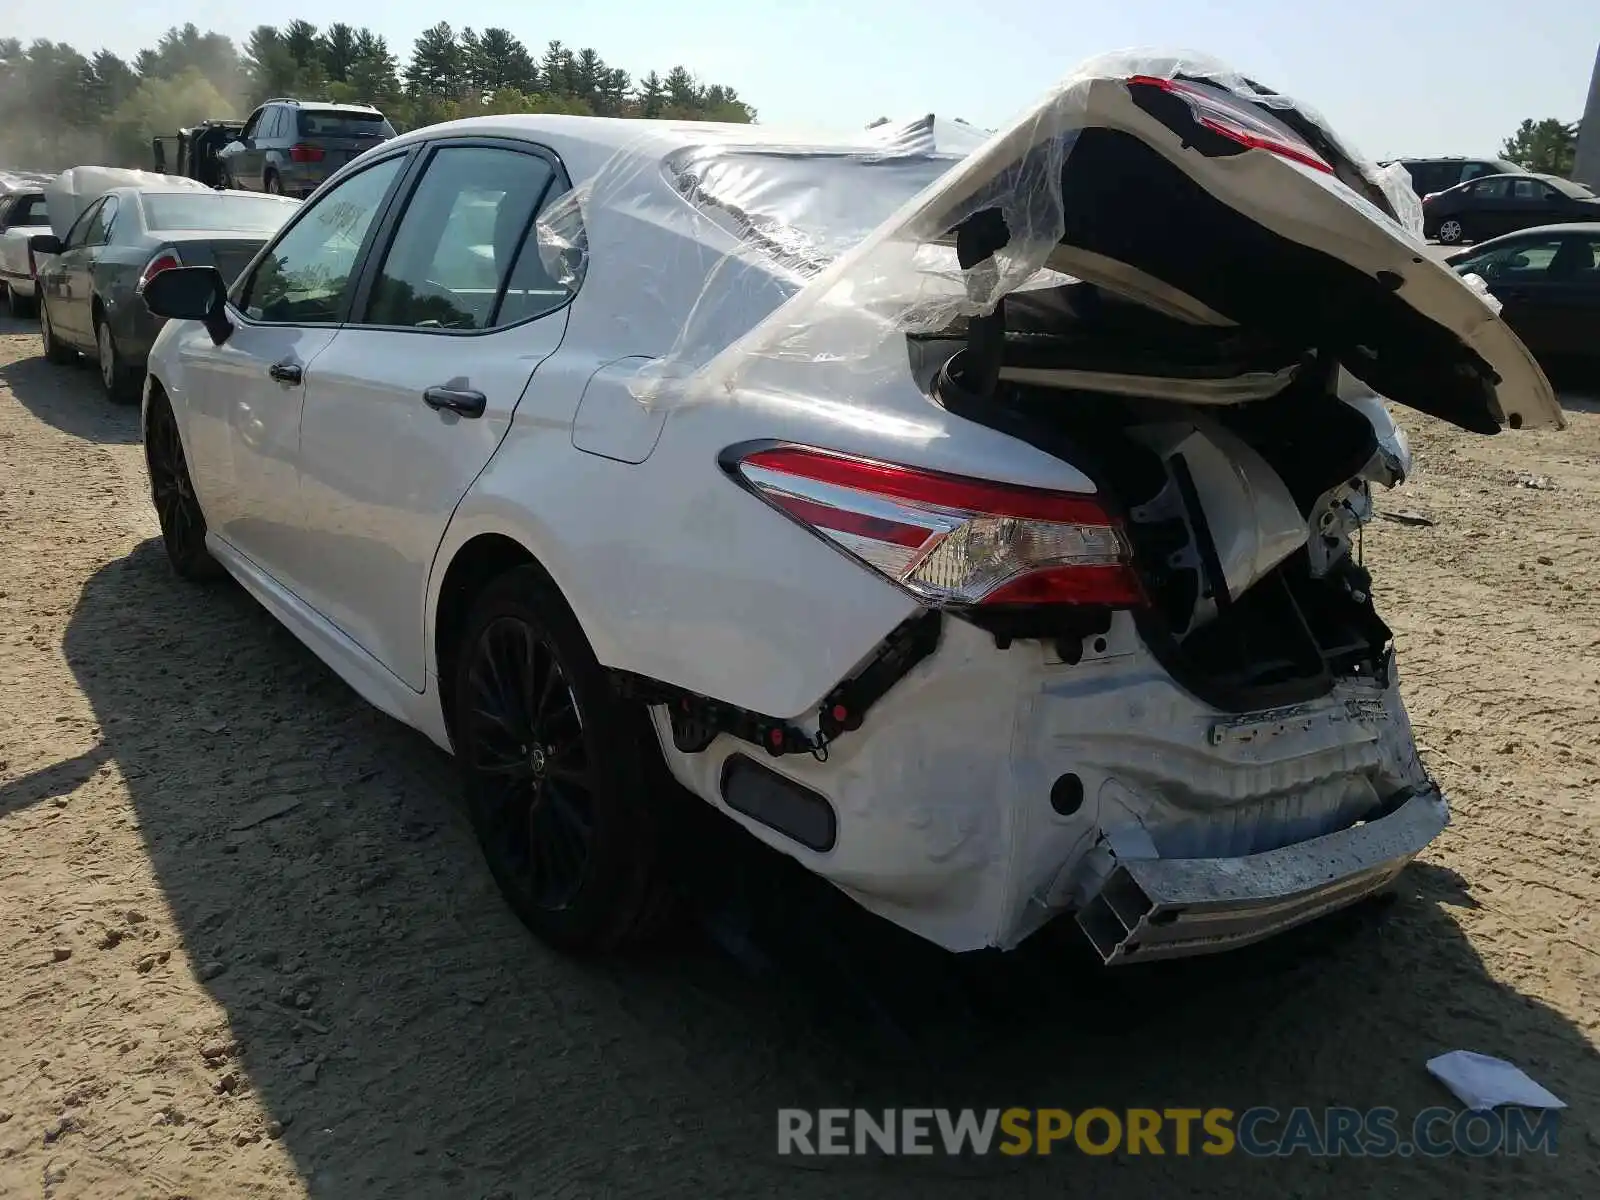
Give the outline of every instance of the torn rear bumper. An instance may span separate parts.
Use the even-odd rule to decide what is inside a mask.
[[[1254,942],[1346,906],[1383,889],[1449,824],[1449,806],[1436,789],[1415,795],[1386,817],[1271,851],[1233,858],[1187,859],[1111,859],[1111,869],[1077,914],[1077,922],[1108,965],[1217,952]]]

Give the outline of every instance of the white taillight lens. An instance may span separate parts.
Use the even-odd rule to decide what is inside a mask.
[[[165,270],[181,267],[183,263],[175,250],[167,249],[157,253],[145,267],[136,285],[136,292],[142,292],[150,280],[156,275]]]
[[[1119,523],[1092,497],[953,476],[806,447],[784,446],[757,451],[738,460],[738,474],[767,502],[934,606],[1065,603],[1133,607],[1143,603],[1143,592],[1130,563],[1131,551]]]
[[[1135,76],[1128,79],[1129,86],[1144,86],[1157,88],[1186,100],[1198,124],[1247,148],[1265,150],[1323,172],[1333,174],[1333,167],[1302,138],[1242,100],[1220,89],[1178,79],[1150,76]]]

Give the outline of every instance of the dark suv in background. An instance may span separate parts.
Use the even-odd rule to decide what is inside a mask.
[[[373,106],[278,98],[263,103],[246,121],[238,138],[218,153],[224,187],[304,197],[312,192],[324,179],[355,156],[395,135],[395,131],[383,114]]]
[[[1419,197],[1443,191],[1480,176],[1524,173],[1523,168],[1507,161],[1498,159],[1472,159],[1460,157],[1438,157],[1434,158],[1413,158],[1397,160],[1410,174],[1414,190]]]

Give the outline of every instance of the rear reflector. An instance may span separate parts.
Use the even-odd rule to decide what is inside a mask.
[[[955,476],[797,445],[759,450],[738,460],[738,473],[768,503],[933,606],[1076,604],[1128,608],[1144,603],[1121,524],[1093,497]]]
[[[1155,88],[1183,99],[1188,105],[1197,124],[1246,148],[1261,149],[1326,173],[1333,173],[1333,167],[1298,135],[1270,119],[1247,102],[1221,89],[1178,79],[1149,76],[1134,76],[1127,79],[1128,86]]]
[[[164,249],[156,254],[145,267],[136,285],[136,292],[142,292],[152,278],[163,271],[179,267],[183,265],[176,251],[171,249]]]
[[[291,161],[298,163],[321,162],[324,157],[324,152],[320,147],[304,144],[297,144],[290,147],[289,154]]]

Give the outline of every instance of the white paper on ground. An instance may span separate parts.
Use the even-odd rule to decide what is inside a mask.
[[[1468,1050],[1456,1050],[1435,1057],[1426,1063],[1426,1068],[1472,1111],[1485,1111],[1501,1106],[1514,1106],[1544,1109],[1564,1109],[1567,1105],[1517,1067],[1507,1061]]]

